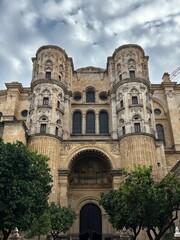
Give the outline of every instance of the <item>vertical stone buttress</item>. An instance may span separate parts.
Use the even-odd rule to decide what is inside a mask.
[[[111,94],[112,120],[113,137],[119,139],[120,143],[121,163],[122,168],[131,168],[135,165],[154,165],[156,161],[155,156],[154,129],[152,118],[152,105],[148,67],[148,58],[141,47],[137,45],[129,44],[131,45],[124,45],[116,49],[112,57],[108,59],[108,73],[111,79]]]
[[[70,107],[69,98],[73,67],[72,60],[67,55],[64,50],[56,46],[49,45],[40,47],[36,53],[36,57],[32,58],[33,65],[33,69],[31,87],[31,94],[29,100],[30,107],[29,108],[29,116],[27,123],[29,130],[29,140],[28,145],[32,150],[36,150],[40,153],[49,156],[49,163],[53,180],[53,187],[50,201],[59,202],[60,198],[61,192],[67,192],[67,185],[59,183],[58,169],[61,163],[61,157],[60,159],[62,140],[68,138],[70,129],[69,124],[69,115]],[[64,198],[62,205],[67,205],[67,198]]]

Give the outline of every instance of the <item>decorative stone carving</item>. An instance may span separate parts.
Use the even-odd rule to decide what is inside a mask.
[[[70,149],[71,147],[72,146],[68,143],[64,143],[63,145],[62,143],[61,151],[61,155],[66,155]]]
[[[111,150],[114,154],[119,155],[120,154],[120,150],[119,143],[111,143]]]
[[[173,90],[168,90],[170,91],[166,91],[165,93],[167,97],[172,98],[173,98],[175,94]]]

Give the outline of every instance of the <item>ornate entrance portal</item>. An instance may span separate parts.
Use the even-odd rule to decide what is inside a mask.
[[[89,240],[87,239],[94,240],[101,240],[102,234],[102,222],[101,211],[97,205],[90,203],[82,207],[81,211],[80,212],[80,239],[83,240]]]
[[[77,215],[77,219],[71,231],[72,237],[75,238],[80,238],[80,240],[102,240],[102,235],[105,236],[109,234],[109,231],[107,231],[109,224],[107,218],[105,218],[105,213],[99,207],[100,192],[109,192],[112,188],[113,177],[112,174],[112,167],[111,162],[107,156],[103,152],[93,149],[89,149],[80,152],[76,155],[74,157],[71,162],[71,165],[69,165],[70,172],[68,178],[69,182],[68,195],[68,201],[71,206],[76,206]]]

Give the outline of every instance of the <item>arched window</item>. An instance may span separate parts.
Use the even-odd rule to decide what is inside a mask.
[[[95,113],[92,111],[88,111],[86,114],[86,133],[91,134],[95,133]]]
[[[47,97],[43,97],[43,105],[49,105],[49,98]]]
[[[141,132],[141,128],[140,123],[134,123],[134,132],[136,133],[140,133]]]
[[[45,75],[45,79],[51,79],[51,72],[50,71],[46,71]]]
[[[74,112],[73,116],[73,120],[72,133],[75,134],[82,134],[82,116],[81,112],[77,111],[75,112]]]
[[[163,125],[159,124],[157,124],[156,127],[158,139],[163,141],[165,145],[165,138]]]
[[[40,133],[46,133],[47,129],[47,124],[42,123],[41,125],[40,123]]]
[[[0,113],[0,122],[2,119],[2,115],[3,115],[1,111]]]
[[[86,97],[86,102],[95,102],[95,92],[93,88],[89,88],[88,90],[87,88]]]
[[[99,126],[100,134],[108,134],[109,132],[109,120],[108,113],[105,111],[101,111],[99,115]]]
[[[138,97],[136,96],[132,96],[132,104],[138,104]]]

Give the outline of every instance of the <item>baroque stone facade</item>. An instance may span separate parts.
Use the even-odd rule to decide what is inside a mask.
[[[70,205],[75,208],[78,218],[69,232],[72,238],[76,238],[84,232],[102,234],[103,238],[107,238],[117,234],[109,223],[106,213],[98,203],[100,196],[100,192],[107,192],[112,189],[118,188],[123,179],[121,170],[125,168],[130,170],[136,165],[152,165],[156,178],[163,178],[176,164],[180,157],[180,84],[171,81],[168,73],[164,73],[162,84],[151,84],[149,79],[148,66],[148,58],[140,46],[132,44],[119,46],[107,60],[107,69],[97,68],[91,66],[74,70],[73,61],[61,47],[49,45],[40,47],[32,59],[33,65],[31,87],[25,88],[18,82],[6,83],[6,90],[0,90],[0,136],[7,142],[21,141],[31,149],[48,156],[53,180],[53,187],[50,200],[62,205]],[[99,220],[90,230],[88,219]]]

